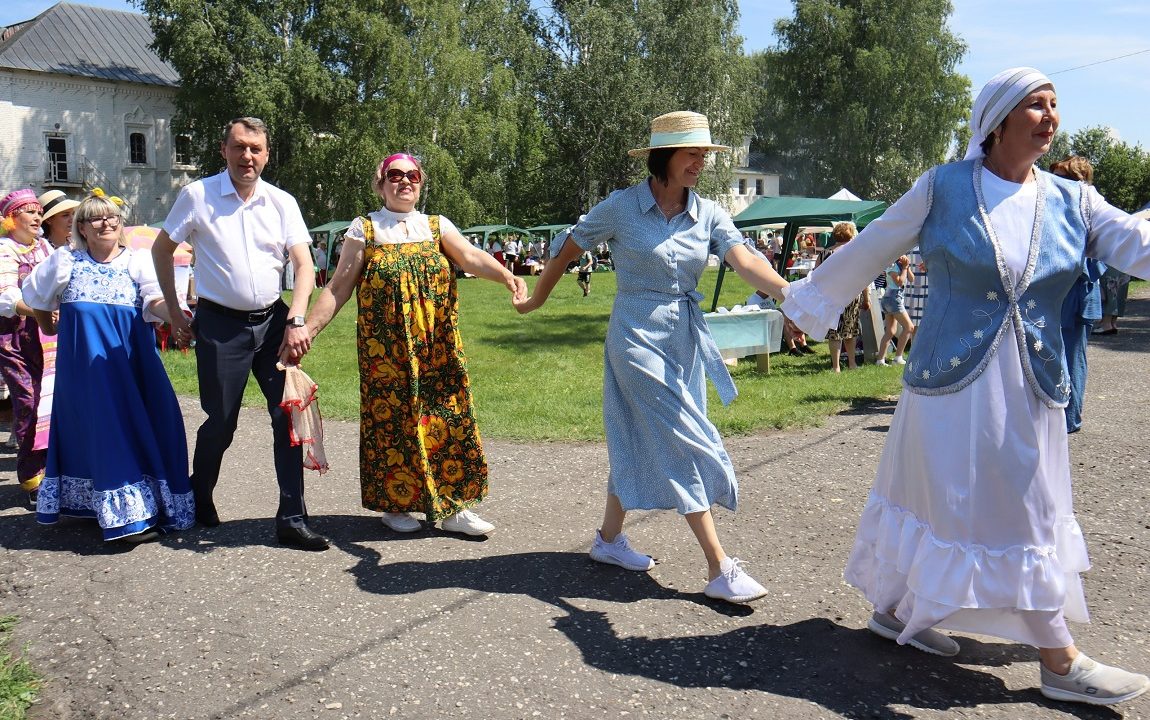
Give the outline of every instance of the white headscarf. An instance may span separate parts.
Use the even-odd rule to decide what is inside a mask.
[[[983,156],[981,145],[990,134],[999,126],[1014,107],[1033,91],[1044,85],[1054,85],[1045,75],[1036,69],[1028,67],[1019,67],[1003,71],[994,76],[982,89],[974,102],[970,124],[972,133],[964,159],[971,159]]]

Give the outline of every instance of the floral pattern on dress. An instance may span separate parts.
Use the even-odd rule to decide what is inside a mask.
[[[99,263],[91,260],[85,251],[71,250],[75,263],[83,267],[83,272],[74,272],[72,279],[61,295],[61,303],[84,301],[112,305],[118,305],[138,308],[142,307],[142,299],[138,289],[125,268],[118,265]]]
[[[189,529],[194,523],[194,500],[191,492],[172,493],[167,479],[144,476],[140,481],[105,491],[95,490],[92,479],[64,475],[59,477],[46,477],[42,483],[37,502],[38,513],[79,517],[95,517],[102,529],[118,528],[159,516],[166,518],[163,527],[172,530]]]
[[[425,512],[429,521],[436,521],[479,503],[488,493],[488,470],[476,422],[458,324],[458,297],[453,267],[440,249],[438,216],[430,218],[434,240],[396,244],[375,244],[372,222],[364,218],[365,250],[364,268],[358,291],[358,354],[361,384],[361,430],[360,453],[362,503],[366,509],[385,512]]]

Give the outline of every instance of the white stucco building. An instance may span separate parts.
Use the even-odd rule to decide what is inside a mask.
[[[732,216],[736,215],[760,197],[778,197],[780,193],[780,175],[767,167],[763,154],[750,151],[751,139],[747,138],[742,146],[733,148],[733,163],[731,185],[723,204],[727,207]]]
[[[191,160],[189,139],[173,134],[171,127],[179,75],[149,48],[154,36],[144,15],[60,2],[31,20],[0,29],[0,193],[27,186],[39,193],[56,188],[77,199],[96,186],[123,198],[132,225],[162,221],[181,187],[199,176]]]

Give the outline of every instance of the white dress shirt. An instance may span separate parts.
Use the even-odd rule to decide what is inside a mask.
[[[289,194],[262,180],[257,182],[253,196],[245,202],[239,197],[226,170],[217,175],[194,182],[182,189],[164,223],[164,229],[175,243],[186,242],[195,248],[197,292],[200,297],[235,310],[254,311],[268,307],[280,298],[281,280],[289,248],[311,240],[296,200]]]

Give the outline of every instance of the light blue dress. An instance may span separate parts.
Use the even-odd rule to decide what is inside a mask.
[[[733,510],[737,507],[737,486],[732,465],[706,409],[706,377],[710,377],[725,405],[737,394],[703,318],[697,286],[711,253],[721,258],[744,241],[723,208],[690,192],[686,210],[668,221],[657,206],[646,180],[634,186],[615,192],[591,210],[570,235],[586,251],[606,241],[616,270],[617,290],[605,344],[604,419],[610,463],[609,492],[618,497],[624,509],[676,509],[682,514],[704,511],[716,503]]]

